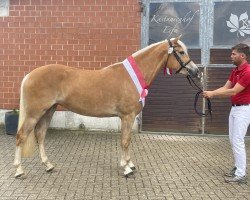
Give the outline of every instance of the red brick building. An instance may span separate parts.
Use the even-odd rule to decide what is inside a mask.
[[[19,102],[19,89],[21,81],[25,75],[35,68],[47,64],[56,63],[88,69],[98,69],[122,60],[140,48],[140,35],[141,17],[140,8],[138,1],[132,0],[63,0],[14,0],[9,2],[9,12],[8,16],[0,16],[0,23],[0,109],[9,109],[18,108]]]
[[[55,63],[78,67],[84,69],[99,69],[125,59],[129,55],[148,44],[182,34],[182,39],[187,45],[191,58],[200,68],[204,73],[204,82],[203,89],[214,89],[224,84],[232,68],[230,61],[230,48],[235,44],[241,42],[250,43],[250,37],[248,27],[250,27],[247,12],[250,5],[250,1],[198,0],[189,1],[179,0],[172,1],[165,0],[106,0],[1,0],[0,7],[0,124],[4,121],[4,112],[19,107],[19,90],[21,81],[27,73],[40,66]],[[141,116],[135,125],[140,125],[139,130],[144,131],[221,134],[227,134],[228,115],[231,105],[229,99],[216,99],[212,100],[213,116],[213,122],[208,118],[201,118],[194,113],[193,102],[196,91],[189,86],[185,78],[176,76],[166,78],[160,73],[151,87]],[[81,125],[91,129],[111,129],[120,130],[119,119],[113,119],[109,122],[102,119],[88,119],[69,112],[56,112],[51,126],[71,128]],[[205,101],[199,100],[198,109],[204,112],[206,108]],[[233,28],[235,24],[239,26],[238,29]]]

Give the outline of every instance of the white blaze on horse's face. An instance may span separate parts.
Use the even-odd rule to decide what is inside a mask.
[[[182,50],[176,50],[177,53],[180,60],[185,66],[186,67],[181,66],[181,62],[180,64],[179,62],[180,66],[178,67],[182,68],[179,72],[185,75],[189,75],[193,77],[201,78],[201,75],[199,70],[197,66],[191,59],[191,62],[188,54],[187,49],[187,48],[185,44],[179,40],[176,42],[180,45],[181,49]],[[186,64],[187,63],[189,64]]]

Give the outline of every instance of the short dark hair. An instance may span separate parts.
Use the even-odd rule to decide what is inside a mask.
[[[247,57],[250,55],[250,48],[247,44],[241,43],[238,44],[232,47],[232,50],[235,50],[240,53],[244,53]]]

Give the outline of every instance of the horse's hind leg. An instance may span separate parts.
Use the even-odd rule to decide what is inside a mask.
[[[42,162],[46,167],[46,171],[49,172],[53,170],[54,168],[54,167],[49,161],[47,156],[45,152],[44,143],[45,138],[47,130],[51,121],[53,115],[55,111],[57,106],[55,105],[49,109],[39,121],[36,127],[35,132],[37,140],[39,145],[39,149]]]
[[[14,165],[17,168],[15,176],[16,178],[21,176],[25,173],[24,172],[21,165],[21,160],[23,145],[27,144],[28,142],[29,148],[30,146],[28,154],[31,153],[29,154],[33,153],[34,149],[35,137],[33,132],[34,130],[34,128],[37,122],[37,120],[33,118],[28,118],[30,119],[26,119],[21,127],[18,131],[16,137],[16,150],[15,154]]]
[[[131,130],[135,119],[135,115],[133,114],[129,115],[128,115],[121,118],[121,145],[122,149],[121,166],[124,167],[124,173],[125,177],[127,177],[132,174],[133,174],[133,169],[134,171],[135,167],[131,160],[130,161],[129,147],[131,139]]]

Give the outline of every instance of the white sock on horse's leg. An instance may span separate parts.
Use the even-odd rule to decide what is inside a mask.
[[[130,161],[130,156],[126,155],[126,152],[122,157],[120,164],[122,168],[123,166],[124,170],[124,174],[126,178],[130,175],[133,174],[133,170],[135,170],[135,167],[131,160]],[[128,159],[125,159],[126,158]]]
[[[19,146],[17,146],[16,149],[14,163],[14,165],[17,169],[15,175],[16,178],[21,176],[25,173],[24,172],[21,166],[21,147]]]
[[[21,177],[23,174],[24,176],[24,172],[21,165],[20,164],[17,168],[15,175],[15,178]]]
[[[127,158],[127,154],[125,150],[122,149],[121,157],[120,166],[124,168],[125,168],[125,167],[127,164],[128,163],[126,159]]]
[[[123,167],[125,167],[127,165],[127,161],[122,157],[120,162],[120,166]]]
[[[16,148],[14,162],[14,166],[16,166],[16,167],[20,165],[21,161],[21,148],[22,147],[18,146]]]
[[[49,161],[47,155],[46,157],[44,145],[42,142],[41,144],[39,144],[40,155],[42,160],[42,162],[46,167],[46,171],[49,172],[53,170],[54,168],[54,167]]]
[[[49,172],[51,172],[54,168],[54,166],[48,161],[42,163],[46,166],[46,171]]]

